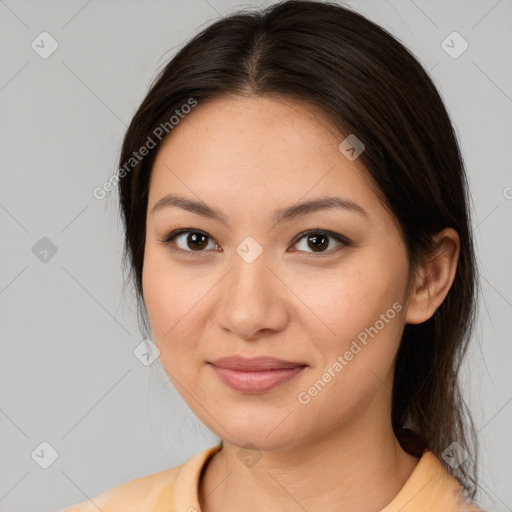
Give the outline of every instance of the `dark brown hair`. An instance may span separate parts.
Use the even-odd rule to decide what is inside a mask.
[[[405,243],[412,276],[435,251],[432,236],[446,227],[454,227],[460,238],[460,255],[454,281],[444,301],[430,319],[420,324],[407,324],[397,353],[392,404],[392,425],[396,436],[406,451],[418,457],[426,446],[442,460],[442,452],[454,441],[471,454],[465,463],[451,471],[465,487],[470,498],[476,494],[478,446],[474,425],[459,388],[458,373],[475,323],[478,285],[469,209],[470,196],[462,158],[454,129],[439,92],[417,59],[386,30],[357,13],[333,3],[291,0],[279,3],[262,10],[241,11],[214,22],[189,41],[159,73],[129,125],[121,148],[120,168],[131,162],[131,169],[119,178],[121,214],[125,230],[124,262],[135,287],[140,321],[148,333],[148,320],[143,297],[142,276],[149,180],[153,163],[162,139],[155,135],[163,125],[172,137],[172,117],[193,99],[199,107],[207,100],[227,94],[287,97],[319,106],[344,136],[353,133],[365,144],[365,150],[360,156],[385,207],[392,213]],[[130,160],[151,138],[156,146],[141,158]]]

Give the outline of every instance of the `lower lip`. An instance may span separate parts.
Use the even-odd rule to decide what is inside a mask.
[[[267,391],[276,387],[289,380],[302,371],[305,367],[286,368],[260,371],[243,371],[223,368],[211,365],[221,381],[237,391],[256,393]]]

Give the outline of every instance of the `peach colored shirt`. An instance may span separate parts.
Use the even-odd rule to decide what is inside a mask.
[[[135,512],[201,512],[198,500],[198,487],[201,470],[212,456],[220,450],[220,444],[202,451],[181,465],[156,473],[134,479],[104,492],[88,500],[76,504],[59,512]],[[475,506],[463,501],[461,485],[444,467],[432,452],[425,450],[413,472],[399,493],[381,512],[483,512]]]

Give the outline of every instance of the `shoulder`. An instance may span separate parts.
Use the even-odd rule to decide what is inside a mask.
[[[183,464],[158,472],[133,479],[90,498],[60,510],[58,512],[104,512],[140,512],[145,509],[154,512],[168,512],[173,509],[178,500],[184,500],[188,503],[196,503],[199,476],[205,463],[221,448],[217,445],[199,452]]]
[[[440,505],[449,512],[484,512],[468,500],[467,495],[464,488],[459,481],[446,468],[441,462],[436,455],[429,451],[423,455],[426,458],[424,470],[425,476],[430,479],[426,484],[428,491],[424,497],[424,501],[433,507],[439,507]]]
[[[117,510],[134,510],[139,507],[149,506],[154,500],[159,495],[167,488],[173,488],[181,466],[178,466],[159,472],[134,479],[107,490],[89,499],[79,502],[58,512],[97,512],[100,510],[107,512]]]
[[[444,466],[433,452],[426,450],[421,457],[416,467],[408,480],[400,492],[388,506],[380,512],[429,512],[433,511],[440,512],[484,512],[475,505],[468,501],[462,485]]]

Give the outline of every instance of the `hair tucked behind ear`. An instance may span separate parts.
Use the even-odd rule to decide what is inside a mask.
[[[459,389],[458,374],[471,335],[476,314],[477,271],[470,225],[469,194],[463,162],[454,130],[440,95],[428,75],[413,55],[387,31],[357,13],[333,3],[308,1],[285,1],[261,11],[239,12],[214,22],[186,44],[158,75],[130,124],[123,142],[120,168],[152,137],[157,146],[135,164],[130,172],[119,181],[121,211],[126,233],[125,253],[137,292],[140,316],[147,330],[148,324],[143,298],[142,274],[149,179],[153,163],[161,141],[154,137],[154,131],[192,98],[199,104],[224,94],[285,96],[320,106],[344,136],[353,133],[365,144],[365,150],[360,156],[383,203],[395,218],[406,245],[412,277],[434,250],[432,236],[446,227],[453,227],[460,236],[460,256],[454,281],[444,301],[430,319],[418,325],[406,325],[397,356],[392,404],[392,426],[405,450],[419,456],[425,446],[439,457],[452,442],[458,443],[471,455],[466,462],[452,471],[466,487],[472,499],[476,491],[477,441],[474,427]]]

